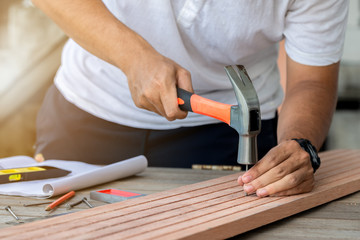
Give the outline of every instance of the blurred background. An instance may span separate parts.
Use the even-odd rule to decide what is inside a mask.
[[[34,151],[33,147],[35,140],[35,124],[36,114],[40,106],[46,90],[51,83],[54,75],[60,63],[61,49],[66,40],[64,33],[53,23],[42,12],[31,5],[30,1],[18,0],[0,0],[0,110],[0,158],[15,155],[24,155],[33,156]]]
[[[40,11],[32,6],[29,0],[0,0],[0,133],[0,158],[16,155],[24,155],[33,156],[34,152],[33,146],[35,142],[35,127],[36,115],[48,86],[52,83],[56,71],[60,64],[61,50],[67,38],[63,32]],[[324,149],[336,149],[340,148],[355,149],[360,149],[360,0],[351,0],[350,7],[347,32],[343,59],[341,64],[339,88],[339,99],[337,109],[333,121]],[[279,63],[283,62],[280,56]]]
[[[330,131],[328,137],[326,147],[329,149],[343,148],[360,149],[360,0],[350,0],[348,23],[346,34],[343,58],[342,57],[339,79],[338,101],[337,110],[334,116]]]

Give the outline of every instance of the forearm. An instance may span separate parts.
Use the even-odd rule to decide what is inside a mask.
[[[300,67],[290,59],[288,59],[288,79],[285,100],[279,117],[278,138],[280,143],[293,138],[304,138],[308,139],[319,149],[327,135],[336,103],[337,89],[338,63],[324,67],[316,67],[302,66]],[[315,72],[313,68],[317,68]]]
[[[126,26],[113,16],[103,3],[99,0],[85,0],[81,1],[65,0],[32,0],[34,4],[44,12],[55,22],[60,26],[67,35],[88,51],[100,58],[120,68],[126,73],[130,66],[141,53],[144,49],[148,49],[152,50],[152,47],[140,36]]]

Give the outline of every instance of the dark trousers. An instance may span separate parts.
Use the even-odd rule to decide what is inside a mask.
[[[146,155],[150,166],[163,167],[179,167],[188,168],[195,164],[226,165],[237,165],[237,155],[239,134],[225,123],[212,124],[194,127],[185,127],[168,130],[158,130],[140,129],[124,126],[98,118],[80,109],[66,100],[53,84],[48,91],[38,115],[37,124],[37,135],[36,152],[44,155],[45,159],[75,160],[95,164],[109,164],[139,155]],[[276,130],[277,126],[277,118],[262,121],[262,130],[257,139],[259,159],[277,144]]]

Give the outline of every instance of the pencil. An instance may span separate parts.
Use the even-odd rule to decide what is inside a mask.
[[[64,202],[75,195],[75,192],[74,191],[70,191],[70,192],[64,195],[50,204],[46,207],[45,211],[49,211],[54,208],[60,204]]]

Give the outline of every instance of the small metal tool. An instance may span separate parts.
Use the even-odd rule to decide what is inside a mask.
[[[88,202],[86,197],[85,196],[82,200],[89,208],[93,208],[93,206]]]
[[[48,201],[46,202],[33,203],[27,204],[23,204],[24,207],[35,206],[47,204],[52,203],[52,201]]]
[[[78,204],[85,203],[89,208],[93,208],[93,206],[88,202],[86,197],[85,197],[80,200],[74,203],[70,204],[68,204],[70,203],[66,204],[67,209],[69,210],[75,206],[80,205]]]
[[[5,209],[7,211],[18,221],[21,219],[12,211],[10,206],[6,206]]]
[[[83,199],[80,200],[76,202],[71,204],[67,203],[66,206],[67,210],[70,210],[71,208],[80,204],[83,202]]]

